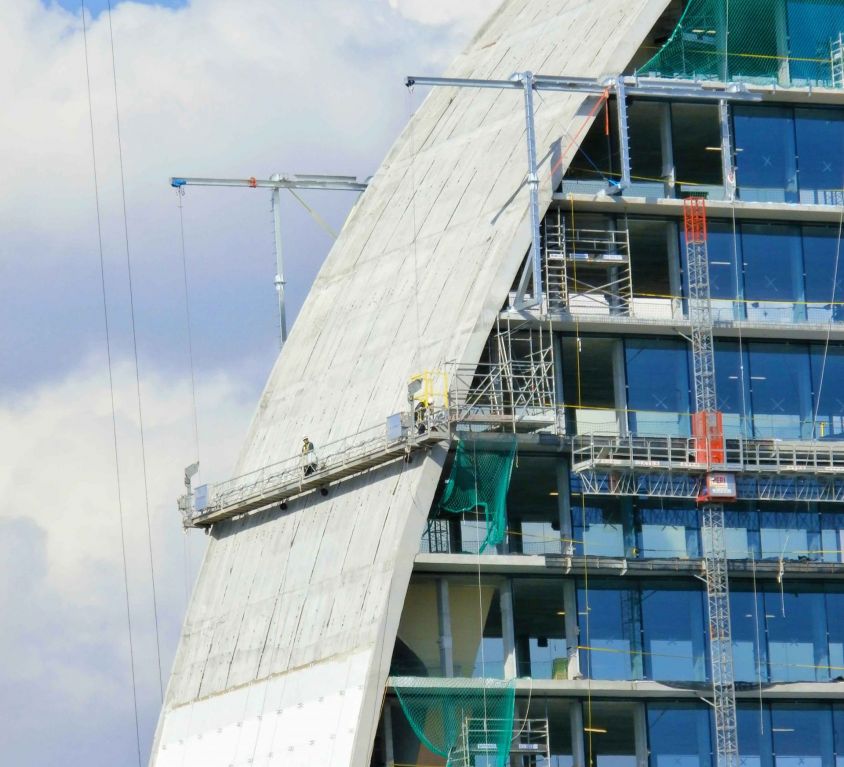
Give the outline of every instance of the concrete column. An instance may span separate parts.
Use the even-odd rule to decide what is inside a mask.
[[[584,739],[583,726],[584,728],[582,702],[578,699],[573,699],[569,706],[571,733],[572,753],[573,767],[587,767],[584,743]]]
[[[660,140],[662,160],[662,169],[661,174],[665,181],[665,197],[673,198],[675,193],[676,173],[674,161],[670,103],[659,103],[660,115]]]
[[[504,654],[504,677],[510,679],[517,677],[517,669],[515,639],[515,631],[513,607],[512,587],[510,579],[504,579],[500,586],[500,598]]]
[[[736,177],[733,159],[734,155],[729,105],[727,101],[722,99],[719,103],[719,113],[721,140],[722,175],[727,199],[733,201],[736,197]]]
[[[437,580],[437,606],[439,621],[439,643],[441,671],[445,677],[454,677],[452,632],[450,614],[449,589],[448,581],[445,577]]]
[[[623,342],[618,340],[613,343],[613,355],[612,359],[614,402],[615,408],[618,414],[618,427],[620,436],[626,436],[628,432],[628,426],[626,410],[627,406],[626,377]]]
[[[561,553],[566,554],[573,553],[573,547],[571,543],[574,537],[571,507],[571,493],[570,474],[568,462],[568,457],[560,456],[556,466],[556,488],[559,495],[557,499],[558,514],[561,543]]]
[[[680,250],[677,225],[674,223],[669,223],[666,228],[666,233],[668,261],[667,265],[669,280],[669,291],[672,296],[677,297],[673,300],[672,313],[675,319],[679,319],[681,316],[682,276]]]
[[[385,767],[393,767],[395,762],[394,755],[393,741],[392,720],[392,705],[389,700],[385,700],[382,718],[382,736],[384,744],[384,761]]]
[[[634,736],[636,759],[636,767],[648,767],[649,755],[646,712],[644,703],[634,703]]]
[[[563,599],[565,615],[564,619],[567,651],[568,655],[568,673],[569,679],[578,679],[583,677],[583,672],[580,666],[580,658],[578,649],[579,643],[579,629],[577,617],[577,596],[574,578],[567,577],[563,581]]]
[[[566,434],[566,411],[564,406],[565,400],[563,378],[563,367],[562,340],[560,334],[554,334],[552,338],[554,376],[554,392],[556,424],[556,433],[561,434]]]

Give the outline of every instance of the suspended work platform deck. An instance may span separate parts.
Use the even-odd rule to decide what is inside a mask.
[[[707,464],[698,459],[705,452],[705,444],[695,437],[641,436],[622,437],[594,435],[572,437],[572,469],[576,472],[592,469],[617,469],[704,472],[710,470]],[[760,439],[726,439],[724,446],[724,462],[713,467],[715,471],[738,473],[782,473],[841,474],[844,470],[844,442]]]
[[[198,487],[194,494],[183,496],[178,500],[184,527],[206,527],[216,522],[284,501],[314,490],[326,488],[333,483],[400,459],[409,460],[413,453],[434,443],[450,439],[447,421],[444,428],[431,428],[420,434],[407,432],[393,436],[385,425],[370,429],[314,450],[313,456],[299,455],[214,485]]]
[[[705,494],[706,473],[717,472],[735,475],[736,499],[765,500],[844,501],[844,442],[727,439],[724,446],[724,463],[710,467],[700,460],[701,450],[697,439],[672,437],[616,437],[591,435],[572,438],[572,487],[575,492],[590,495],[634,495],[652,497],[699,499]]]

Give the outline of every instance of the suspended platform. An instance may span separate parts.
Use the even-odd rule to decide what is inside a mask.
[[[710,467],[701,458],[703,451],[698,439],[670,437],[617,437],[590,435],[574,437],[572,441],[572,491],[589,495],[631,495],[675,498],[700,499],[705,493],[706,474],[713,472],[734,475],[736,499],[759,500],[844,501],[844,442],[726,439],[724,445],[724,462]]]
[[[391,433],[389,424],[355,434],[350,438],[328,444],[314,451],[314,456],[300,455],[214,485],[198,487],[193,494],[183,495],[178,501],[184,527],[206,527],[220,521],[288,500],[311,491],[326,489],[331,484],[397,460],[412,460],[413,454],[433,444],[450,438],[448,423],[442,422],[440,428],[433,426],[422,433],[411,433],[407,427]]]

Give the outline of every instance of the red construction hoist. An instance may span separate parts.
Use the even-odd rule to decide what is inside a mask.
[[[706,211],[705,198],[691,197],[684,200],[684,220],[687,262],[694,387],[696,408],[692,418],[696,462],[706,466],[704,489],[698,499],[701,504],[711,657],[711,664],[718,767],[738,767],[738,757],[734,670],[733,665],[726,544],[724,526],[724,506],[718,499],[735,499],[735,481],[732,475],[716,469],[725,462],[725,451],[722,414],[717,410],[713,339],[713,325],[708,264]]]

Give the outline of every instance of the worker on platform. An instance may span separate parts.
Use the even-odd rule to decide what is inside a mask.
[[[303,476],[308,477],[317,471],[317,459],[313,443],[312,443],[306,435],[303,439],[302,452],[301,450]]]
[[[414,411],[414,423],[417,435],[422,435],[426,433],[428,429],[429,411],[429,404],[424,398],[416,403]]]

